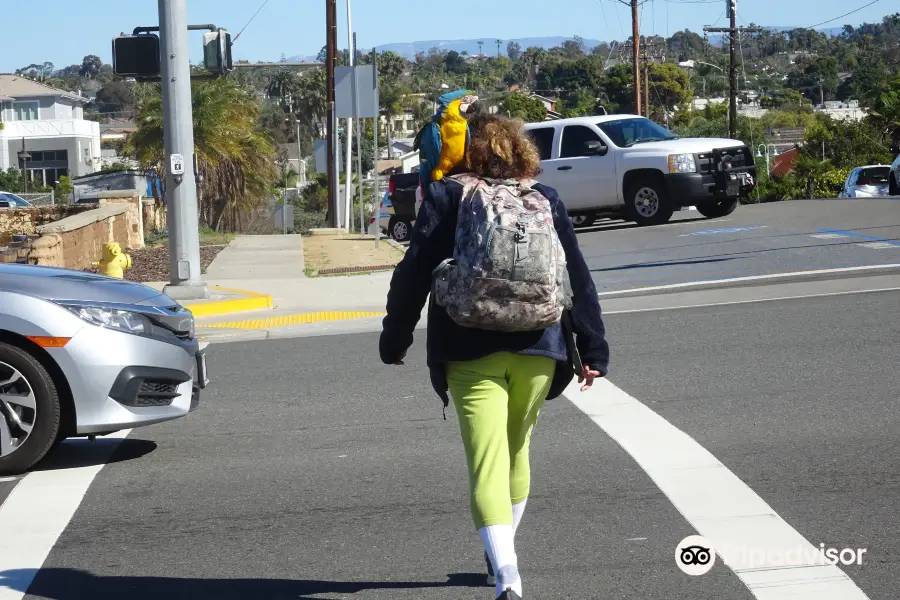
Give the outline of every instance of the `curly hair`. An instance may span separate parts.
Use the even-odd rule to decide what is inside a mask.
[[[540,158],[537,148],[526,133],[522,130],[523,122],[492,114],[481,113],[472,116],[469,122],[471,139],[466,157],[466,166],[469,171],[481,177],[497,179],[530,179],[536,177],[540,171]]]

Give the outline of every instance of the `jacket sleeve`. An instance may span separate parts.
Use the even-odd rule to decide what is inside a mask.
[[[596,288],[589,269],[579,247],[574,228],[565,206],[554,189],[541,185],[537,187],[552,203],[555,228],[566,256],[567,268],[573,292],[572,323],[577,348],[583,363],[604,376],[608,373],[609,359],[609,347],[605,337],[605,328]]]
[[[450,202],[444,183],[436,182],[429,186],[425,193],[415,224],[405,256],[394,270],[387,299],[386,316],[383,321],[383,328],[379,344],[380,358],[386,364],[393,364],[413,344],[413,333],[431,289],[433,271],[446,257],[447,216]]]

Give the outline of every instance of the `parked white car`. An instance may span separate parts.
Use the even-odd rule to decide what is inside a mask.
[[[676,210],[694,205],[707,218],[721,217],[734,212],[741,197],[748,195],[756,185],[756,166],[752,151],[740,140],[704,138],[683,139],[653,121],[637,115],[606,115],[526,124],[525,128],[540,150],[542,171],[537,180],[556,189],[576,224],[588,225],[600,217],[622,218],[643,225],[666,223]]]
[[[870,165],[854,169],[848,177],[840,194],[839,198],[862,198],[883,197],[889,195],[889,179],[892,167],[885,165]]]

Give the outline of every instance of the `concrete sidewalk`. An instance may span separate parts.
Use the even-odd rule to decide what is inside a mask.
[[[289,325],[316,324],[378,317],[384,312],[392,272],[383,272],[365,275],[305,277],[303,238],[298,235],[261,235],[257,236],[238,236],[217,256],[203,277],[210,287],[211,299],[185,304],[198,317],[198,326],[209,331],[260,330]],[[162,291],[166,282],[148,284]]]

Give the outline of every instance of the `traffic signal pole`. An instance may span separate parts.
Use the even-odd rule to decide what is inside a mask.
[[[163,291],[174,300],[200,299],[209,297],[208,287],[201,279],[198,206],[197,201],[191,89],[191,81],[186,0],[158,0],[160,27],[160,45],[164,126],[167,220],[169,233],[170,283]]]

